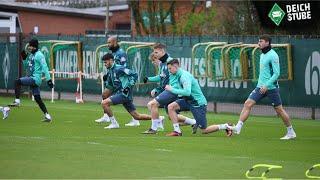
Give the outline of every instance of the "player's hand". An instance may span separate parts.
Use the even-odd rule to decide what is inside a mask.
[[[156,97],[158,93],[157,92],[156,90],[152,90],[151,93],[150,93],[152,98]]]
[[[47,81],[47,85],[52,89],[54,86],[54,85],[51,79]]]
[[[170,91],[172,90],[172,87],[170,85],[166,85],[165,88],[165,90]]]
[[[143,82],[146,83],[148,82],[148,77],[144,77]]]
[[[126,88],[122,90],[123,94],[128,95],[130,90],[129,86],[128,88],[127,86]]]
[[[108,76],[107,75],[106,73],[103,77],[103,81],[107,81]]]
[[[23,50],[20,54],[22,58],[22,60],[26,60],[27,56],[27,54],[25,50]]]
[[[260,93],[263,94],[265,94],[267,91],[268,90],[267,87],[263,86],[260,88]]]

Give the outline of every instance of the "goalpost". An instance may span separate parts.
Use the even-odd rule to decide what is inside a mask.
[[[71,82],[67,83],[65,82],[72,81],[76,80],[76,88],[70,86],[66,88],[71,92],[75,90],[76,103],[83,103],[82,83],[83,67],[82,45],[80,41],[68,41],[52,40],[47,41],[39,41],[39,48],[43,53],[45,55],[48,67],[52,76],[52,80],[55,85],[55,87],[51,89],[51,102],[54,102],[54,93],[56,89],[60,86],[60,83],[64,83],[65,86],[72,84]]]

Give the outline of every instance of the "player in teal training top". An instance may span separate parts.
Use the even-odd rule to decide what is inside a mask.
[[[141,114],[137,112],[135,107],[133,103],[133,96],[132,98],[133,89],[138,77],[137,73],[123,66],[115,64],[112,54],[108,53],[102,57],[103,62],[108,70],[107,74],[104,77],[104,81],[106,86],[112,86],[113,90],[113,95],[102,101],[102,107],[107,114],[110,118],[111,124],[104,129],[114,129],[120,127],[117,121],[112,112],[111,107],[113,105],[122,104],[134,119],[141,120],[151,120],[151,116],[146,114]]]
[[[170,73],[170,85],[166,85],[165,90],[173,93],[180,97],[179,99],[173,102],[168,105],[168,114],[173,124],[174,131],[166,135],[169,136],[181,136],[182,134],[181,130],[179,126],[179,120],[181,124],[181,121],[178,117],[177,112],[184,111],[191,111],[196,122],[193,126],[193,133],[196,133],[197,126],[203,131],[201,132],[205,134],[213,132],[220,130],[227,130],[227,135],[231,137],[232,131],[227,129],[228,124],[212,125],[208,127],[207,126],[206,111],[207,113],[207,101],[203,93],[197,80],[188,72],[180,68],[178,59],[174,59],[167,63],[168,69]],[[183,119],[182,122],[190,125],[189,119]]]
[[[262,35],[259,39],[258,45],[262,52],[260,59],[260,69],[257,87],[252,91],[248,98],[245,102],[238,122],[236,126],[230,127],[228,128],[232,129],[235,134],[240,134],[241,129],[244,123],[249,116],[251,109],[257,102],[266,97],[268,97],[277,113],[281,118],[287,128],[287,134],[280,139],[284,140],[293,139],[297,136],[291,124],[289,115],[287,114],[282,105],[281,97],[280,97],[278,81],[277,80],[280,74],[280,66],[279,57],[277,53],[271,48],[271,40],[270,36],[266,35]]]
[[[119,46],[118,41],[116,36],[109,36],[107,40],[108,48],[113,56],[115,64],[127,67],[127,55],[123,49]],[[108,85],[105,89],[102,95],[102,100],[106,99],[111,96],[111,95],[116,92],[113,92],[113,87],[110,85]],[[110,122],[110,120],[107,114],[107,112],[104,112],[104,115],[100,118],[96,120],[94,121],[98,123]],[[132,118],[132,120],[128,123],[124,125],[126,126],[138,126],[140,125],[139,121]]]
[[[31,89],[35,100],[44,114],[44,118],[43,122],[50,122],[53,120],[52,119],[47,110],[47,109],[40,96],[40,88],[42,81],[42,76],[44,73],[47,84],[51,89],[54,86],[51,79],[47,64],[45,58],[45,57],[42,52],[38,49],[38,44],[39,44],[37,39],[33,39],[29,41],[28,50],[31,53],[27,53],[24,51],[21,52],[21,56],[23,60],[23,65],[27,70],[27,76],[19,78],[15,80],[15,94],[16,98],[12,106],[20,106],[20,90],[21,86],[29,86]]]

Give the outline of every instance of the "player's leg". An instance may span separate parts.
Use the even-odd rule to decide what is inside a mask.
[[[134,119],[139,120],[151,120],[151,116],[147,114],[141,114],[137,112],[135,107],[132,101],[131,101],[127,103],[124,103],[123,105],[125,108],[131,115]]]
[[[187,111],[190,109],[190,105],[183,99],[180,99],[173,102],[168,105],[168,113],[169,117],[172,122],[174,130],[173,132],[167,134],[166,136],[182,136],[182,133],[180,128],[178,115],[177,112],[182,111]],[[194,124],[197,122],[193,121],[190,122],[186,119],[188,118],[182,118],[181,117],[180,122],[188,124]]]
[[[250,94],[248,98],[245,102],[242,110],[240,114],[240,116],[238,122],[235,127],[230,128],[234,133],[239,134],[240,134],[241,129],[244,123],[248,118],[250,114],[252,107],[261,99],[265,97],[265,94],[261,94],[259,90],[261,89],[259,88],[255,88]]]
[[[177,99],[177,95],[174,94],[168,91],[164,91],[157,96],[157,97],[152,100],[147,104],[148,108],[150,111],[151,112],[152,124],[150,129],[142,133],[148,134],[150,133],[147,133],[148,131],[153,132],[149,134],[153,134],[156,132],[163,119],[159,117],[159,108],[160,106],[164,107]]]
[[[112,113],[111,106],[113,105],[122,104],[124,103],[126,99],[125,98],[122,94],[118,93],[119,94],[115,94],[106,99],[101,102],[103,103],[101,103],[104,110],[104,112],[106,112],[110,119],[111,123],[109,126],[103,127],[106,129],[112,129],[121,127],[119,125],[119,124],[114,116],[113,111]]]
[[[35,84],[34,83],[31,87],[32,89],[32,93],[36,102],[41,110],[44,114],[45,118],[44,118],[43,122],[51,122],[52,120],[52,119],[46,107],[41,98],[40,93],[40,88]]]
[[[4,107],[0,106],[0,110],[3,114],[3,119],[5,119],[9,116],[10,108],[8,107]]]
[[[95,120],[95,122],[99,123],[110,122],[109,116],[108,115],[106,111],[104,109],[104,115],[100,118]],[[102,94],[102,101],[108,98],[112,95],[112,90],[107,88],[106,88],[104,92]]]
[[[268,98],[270,99],[274,108],[277,113],[281,118],[287,129],[287,134],[283,137],[280,139],[286,140],[290,139],[294,139],[296,136],[296,134],[292,126],[290,118],[286,111],[284,109],[282,105],[281,97],[280,96],[279,90],[277,87],[276,89],[270,90],[267,93]]]
[[[20,102],[21,86],[24,85],[29,86],[33,84],[34,80],[32,78],[28,77],[22,77],[17,79],[16,79],[14,83],[15,87],[15,99],[13,103],[10,105],[15,106],[20,106]]]
[[[190,125],[194,125],[196,122],[196,120],[192,118],[190,118],[186,116],[180,114],[176,115],[178,116],[178,121],[180,125],[181,126]]]

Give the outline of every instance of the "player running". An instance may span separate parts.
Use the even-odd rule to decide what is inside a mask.
[[[271,48],[271,37],[267,35],[262,35],[259,39],[258,45],[262,52],[260,56],[260,69],[257,87],[252,91],[248,98],[245,102],[238,122],[236,126],[228,127],[233,130],[235,134],[240,134],[241,129],[244,123],[248,118],[252,107],[263,98],[268,97],[271,101],[274,109],[281,118],[283,122],[287,128],[287,134],[279,139],[287,140],[296,138],[296,134],[291,124],[289,115],[287,114],[282,105],[281,97],[280,97],[278,81],[277,80],[280,74],[279,55]]]
[[[29,86],[31,89],[35,100],[44,114],[44,118],[43,122],[51,122],[52,120],[51,116],[50,115],[47,110],[47,109],[40,96],[40,86],[42,82],[42,74],[44,74],[47,81],[47,85],[52,89],[54,85],[51,79],[47,64],[45,58],[45,57],[42,52],[38,49],[38,44],[39,44],[37,39],[32,39],[31,41],[30,39],[28,46],[28,51],[31,53],[27,53],[24,51],[21,52],[21,56],[23,61],[23,65],[27,70],[27,76],[19,78],[15,80],[15,96],[16,98],[11,106],[20,106],[21,101],[20,100],[20,92],[21,86]]]

